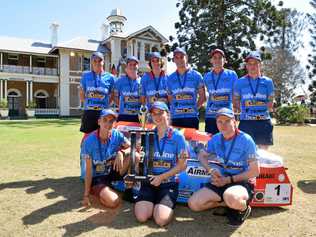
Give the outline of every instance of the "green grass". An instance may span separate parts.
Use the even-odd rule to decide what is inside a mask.
[[[167,229],[159,228],[151,222],[143,225],[136,222],[132,213],[132,204],[124,203],[120,209],[114,212],[98,208],[86,210],[81,208],[82,185],[78,178],[79,174],[79,146],[82,135],[79,131],[80,120],[76,119],[52,120],[0,121],[0,165],[1,169],[0,182],[0,236],[75,236],[82,235],[91,236],[192,236],[194,231],[195,236],[207,236],[212,233],[216,236],[289,236],[312,236],[316,231],[315,215],[316,211],[314,200],[316,192],[316,127],[300,126],[276,126],[274,132],[275,145],[270,150],[284,157],[285,165],[289,168],[288,173],[294,188],[293,206],[286,208],[278,208],[256,209],[249,220],[239,230],[231,230],[225,224],[225,218],[212,216],[211,211],[199,213],[194,213],[182,206],[176,208],[176,219],[169,225]],[[205,126],[201,123],[200,130]],[[274,228],[276,222],[278,227]]]

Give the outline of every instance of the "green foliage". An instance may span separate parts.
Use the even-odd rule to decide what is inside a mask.
[[[1,99],[0,102],[0,108],[8,108],[8,103],[6,99]]]
[[[33,102],[29,102],[28,106],[25,106],[29,109],[33,109],[37,107],[35,106],[37,106],[35,101],[31,101]]]
[[[316,80],[313,80],[310,85],[309,84],[308,90],[311,92],[309,96],[311,101],[312,106],[313,105],[316,105]]]
[[[276,31],[276,27],[281,24],[280,13],[270,0],[247,0],[243,1],[229,0],[178,0],[177,6],[179,9],[179,22],[175,23],[175,27],[177,31],[177,41],[173,44],[172,49],[178,45],[186,49],[189,56],[189,63],[193,64],[200,72],[206,72],[209,66],[209,59],[208,52],[213,48],[217,47],[224,50],[228,61],[226,67],[234,69],[240,75],[244,73],[240,68],[243,58],[248,54],[249,50],[256,50],[255,41],[258,35],[261,40],[272,37]]]
[[[298,123],[303,124],[305,119],[305,118],[309,116],[309,110],[306,106],[302,105],[294,104],[293,105],[283,106],[278,108],[276,112],[276,118],[278,122],[278,123],[282,124],[289,123]]]
[[[309,14],[308,13],[309,25],[309,32],[311,36],[310,39],[310,45],[312,49],[311,53],[308,56],[308,64],[306,67],[309,71],[309,78],[314,78],[316,74],[316,0],[311,0],[310,3],[313,8],[313,13]]]

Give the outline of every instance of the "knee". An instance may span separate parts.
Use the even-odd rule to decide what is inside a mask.
[[[169,222],[169,218],[162,218],[162,217],[158,215],[154,217],[155,223],[161,227],[162,227],[168,224]]]
[[[137,221],[141,222],[142,223],[146,222],[149,218],[145,213],[143,213],[135,212],[135,214]]]
[[[120,203],[120,199],[118,195],[116,194],[110,195],[112,196],[107,196],[106,192],[101,192],[100,195],[100,200],[102,204],[109,208],[114,208],[118,207]]]
[[[223,197],[225,202],[227,206],[233,209],[239,209],[240,205],[241,205],[241,201],[239,197],[232,194],[224,194],[224,196]]]
[[[200,206],[197,201],[198,200],[195,200],[191,198],[188,200],[188,205],[191,210],[194,211],[199,211],[200,209],[199,205]]]

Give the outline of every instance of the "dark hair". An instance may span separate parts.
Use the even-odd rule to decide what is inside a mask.
[[[160,68],[163,68],[164,67],[164,63],[161,58],[160,60],[159,58]],[[152,59],[150,59],[148,64],[150,68],[151,69],[152,69],[151,60]]]

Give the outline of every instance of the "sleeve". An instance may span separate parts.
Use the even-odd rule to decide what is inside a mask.
[[[239,96],[237,97],[241,96],[241,88],[240,83],[241,85],[241,79],[237,79],[234,84],[233,90],[234,96]]]
[[[246,148],[245,157],[248,163],[252,161],[254,161],[258,159],[257,154],[257,149],[254,141],[250,136],[245,139],[245,142],[247,142]]]
[[[206,147],[206,152],[210,154],[214,154],[216,153],[215,150],[214,141],[215,139],[213,138],[209,140]]]
[[[128,139],[126,138],[122,132],[118,131],[117,130],[118,143],[119,149],[122,147],[126,146],[128,143]]]
[[[172,94],[172,89],[170,85],[170,81],[172,77],[173,76],[168,76],[166,82],[166,87],[167,93],[170,97]]]
[[[117,78],[114,83],[114,87],[113,90],[116,95],[119,95],[120,85],[120,78]]]
[[[89,137],[85,139],[82,146],[81,155],[82,159],[90,159],[92,158],[92,154],[91,143],[89,139]]]
[[[178,157],[179,159],[183,158],[187,158],[188,156],[188,146],[186,141],[183,135],[181,134],[179,134],[177,141],[177,151]]]
[[[83,73],[81,77],[80,84],[80,86],[85,93],[86,91],[86,78],[85,80],[86,76],[86,73]]]
[[[268,79],[267,87],[268,93],[268,97],[274,97],[274,87],[272,79],[270,79],[269,81]]]
[[[144,74],[141,79],[141,83],[139,84],[141,84],[141,88],[140,95],[142,96],[146,96],[146,74]]]
[[[203,79],[202,75],[198,72],[197,71],[196,76],[198,84],[197,85],[197,89],[203,88],[204,86]]]

